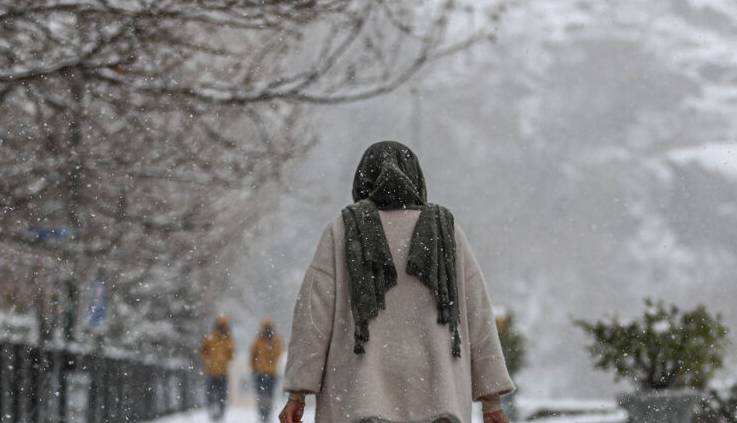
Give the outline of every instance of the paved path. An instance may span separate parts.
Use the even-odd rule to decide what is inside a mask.
[[[240,407],[232,408],[226,413],[225,420],[221,423],[260,423],[255,409]],[[211,423],[204,409],[192,412],[174,415],[160,419],[155,423]],[[303,418],[303,423],[310,423],[314,422],[314,409],[308,407]],[[269,423],[278,423],[277,411]],[[479,419],[474,419],[474,423],[483,423],[478,415]]]
[[[225,419],[222,423],[260,423],[255,409],[240,407],[235,408],[231,407],[226,414]],[[199,410],[192,412],[174,415],[160,419],[155,423],[212,423],[204,410]],[[314,411],[311,409],[307,409],[303,421],[305,423],[314,421]],[[270,423],[278,423],[277,412],[275,412]]]
[[[622,423],[626,421],[626,413],[620,410],[614,412],[610,411],[599,413],[567,417],[553,417],[533,420],[534,423]],[[260,423],[257,416],[255,409],[242,406],[231,407],[227,413],[225,419],[222,423]],[[160,419],[155,423],[212,423],[204,410],[199,410],[187,413],[179,414]],[[308,423],[314,422],[314,409],[308,407],[305,411],[303,422]],[[474,418],[473,423],[482,423],[482,421],[479,410],[474,410]],[[276,412],[269,423],[278,423]]]

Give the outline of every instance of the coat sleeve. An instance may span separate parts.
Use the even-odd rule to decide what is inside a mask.
[[[250,346],[249,359],[250,367],[252,371],[255,370],[256,360],[256,344],[255,342]]]
[[[280,358],[283,352],[283,343],[281,338],[279,337],[275,338],[274,354],[277,360]]]
[[[509,375],[503,355],[495,319],[484,276],[462,231],[457,227],[459,241],[463,256],[463,273],[465,280],[466,298],[465,298],[467,314],[469,335],[472,378],[472,392],[474,400],[479,400],[483,397],[503,395],[514,391],[515,387]]]
[[[235,349],[234,343],[232,338],[228,336],[226,346],[226,354],[227,358],[226,361],[228,362],[232,361],[234,355]]]
[[[312,262],[305,275],[294,310],[291,335],[289,339],[284,384],[284,390],[290,392],[301,392],[316,393],[321,390],[323,375],[327,359],[328,348],[331,340],[335,305],[335,257],[332,227],[328,227],[323,234]]]

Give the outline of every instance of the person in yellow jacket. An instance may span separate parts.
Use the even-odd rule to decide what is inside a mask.
[[[233,340],[230,331],[230,326],[228,320],[224,317],[219,317],[216,321],[212,332],[203,339],[200,350],[200,355],[204,365],[207,376],[206,395],[208,408],[211,418],[215,421],[220,421],[224,417],[227,399],[228,373],[230,363],[233,359],[234,349]]]
[[[256,388],[257,402],[259,414],[262,422],[267,422],[271,414],[274,389],[277,378],[277,369],[280,358],[283,352],[283,344],[281,339],[277,334],[273,321],[267,319],[263,321],[258,335],[251,348],[250,355],[250,362]]]

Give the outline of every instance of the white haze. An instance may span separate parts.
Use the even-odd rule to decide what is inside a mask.
[[[238,251],[232,251],[232,291],[225,305],[238,318],[241,337],[253,335],[258,318],[269,314],[287,333],[293,300],[320,233],[349,201],[353,170],[364,148],[376,140],[395,139],[409,144],[420,157],[428,182],[430,200],[449,206],[467,233],[486,274],[494,303],[515,312],[528,341],[527,367],[518,378],[522,395],[536,397],[605,397],[626,387],[613,384],[611,375],[592,369],[583,334],[570,323],[573,318],[595,318],[612,314],[628,317],[642,309],[645,296],[664,300],[689,308],[703,303],[723,315],[733,341],[737,340],[737,194],[737,3],[713,0],[634,1],[570,1],[512,2],[502,20],[497,41],[436,65],[395,93],[366,102],[312,109],[315,131],[321,140],[306,160],[296,165],[273,213]],[[737,371],[734,365],[718,374],[722,379]],[[729,363],[734,363],[735,348],[732,344]]]

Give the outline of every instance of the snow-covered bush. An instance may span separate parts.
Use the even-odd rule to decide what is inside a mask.
[[[598,369],[615,370],[617,379],[627,378],[644,390],[656,390],[685,387],[703,389],[716,370],[722,367],[727,339],[727,329],[722,323],[720,315],[711,315],[702,304],[691,311],[681,311],[678,307],[645,299],[646,309],[641,318],[621,323],[616,317],[591,323],[579,319],[575,323],[594,339],[588,347]]]

